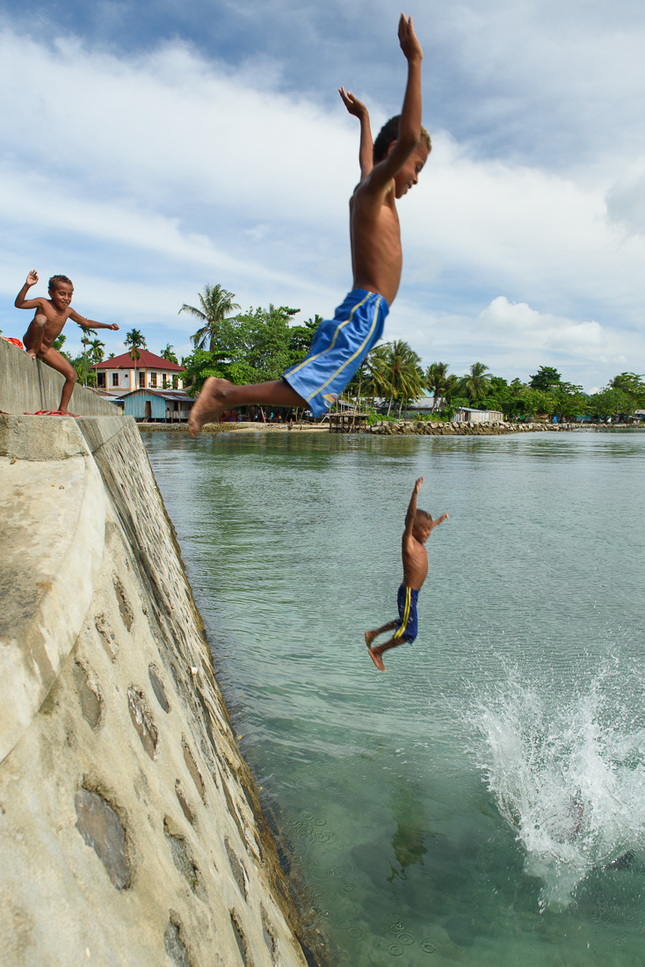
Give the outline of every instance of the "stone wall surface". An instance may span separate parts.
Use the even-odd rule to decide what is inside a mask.
[[[275,846],[262,817],[255,786],[236,745],[178,548],[134,421],[120,416],[82,419],[0,416],[0,512],[4,545],[0,559],[0,840],[0,965],[51,967],[88,964],[134,967],[304,967],[306,960],[296,934],[299,928],[279,868]]]
[[[58,408],[64,380],[63,376],[41,361],[34,360],[24,351],[0,338],[0,411],[11,414],[35,413],[40,410],[54,410]],[[86,416],[101,415],[118,415],[120,412],[117,406],[90,390],[77,385],[74,389],[70,405],[71,412]]]
[[[557,432],[580,429],[582,425],[577,423],[521,422],[523,423],[503,422],[469,422],[465,421],[444,423],[432,421],[380,421],[365,428],[364,432],[379,435],[456,435],[461,436],[500,435],[516,433],[542,432],[546,431]]]

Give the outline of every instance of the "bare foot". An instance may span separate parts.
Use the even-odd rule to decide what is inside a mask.
[[[365,641],[371,658],[378,670],[385,672],[386,670],[379,651],[371,648],[371,644],[378,634],[376,631],[367,631],[364,633],[365,637]]]
[[[189,433],[192,437],[197,435],[205,423],[212,421],[229,407],[228,398],[230,390],[233,384],[226,380],[212,377],[208,377],[199,395],[191,410],[188,423]]]

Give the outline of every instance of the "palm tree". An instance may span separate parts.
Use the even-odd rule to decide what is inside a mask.
[[[424,379],[421,367],[421,358],[404,340],[398,340],[392,343],[391,360],[391,378],[395,393],[395,398],[399,398],[399,418],[404,404],[411,400],[416,400],[420,395],[423,389]]]
[[[423,387],[424,379],[420,364],[421,360],[417,353],[412,350],[408,343],[402,340],[397,340],[379,347],[372,353],[369,365],[373,384],[384,395],[389,396],[388,416],[395,398],[399,400],[399,417],[405,401],[418,398]]]
[[[83,385],[87,387],[87,348],[90,343],[89,335],[91,331],[96,336],[96,331],[82,325],[82,329],[83,359]]]
[[[368,374],[366,390],[371,396],[374,403],[376,397],[387,398],[390,394],[390,383],[388,373],[389,372],[387,359],[388,349],[387,345],[382,345],[376,347],[370,351],[365,361]]]
[[[90,344],[90,356],[92,364],[96,365],[103,361],[105,344],[96,337]]]
[[[474,402],[485,397],[490,390],[490,382],[492,375],[485,364],[477,362],[470,366],[469,374],[464,375],[461,380],[459,386],[460,393],[464,395],[470,400]]]
[[[126,334],[125,341],[126,347],[129,347],[129,354],[134,364],[134,381],[135,389],[138,389],[137,385],[136,364],[141,355],[140,349],[147,348],[146,343],[146,339],[138,329],[134,329]]]
[[[433,393],[433,403],[432,410],[434,411],[437,407],[439,400],[446,397],[446,386],[448,378],[448,363],[439,362],[433,363],[426,369],[425,378],[426,387]]]
[[[171,344],[167,344],[164,350],[160,354],[161,358],[173,363],[178,364],[178,360],[176,355],[174,352],[174,348]]]
[[[187,312],[201,321],[203,325],[191,338],[195,349],[203,349],[208,347],[208,351],[213,352],[222,333],[224,319],[241,306],[233,302],[234,294],[218,285],[213,286],[206,284],[204,294],[198,293],[200,307],[183,304],[179,312]]]

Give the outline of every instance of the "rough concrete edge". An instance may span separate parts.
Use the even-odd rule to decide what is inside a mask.
[[[264,814],[259,791],[253,775],[239,748],[229,710],[216,677],[211,647],[208,641],[204,622],[187,575],[176,530],[166,508],[144,444],[138,432],[135,437],[143,451],[153,485],[157,493],[160,505],[168,527],[171,541],[185,579],[186,589],[203,645],[203,653],[209,664],[209,670],[221,699],[221,705],[230,733],[230,737],[237,750],[240,765],[237,769],[227,760],[228,767],[233,769],[255,820],[257,833],[262,846],[263,860],[263,869],[272,888],[274,897],[308,964],[314,967],[325,967],[329,964],[326,938],[305,926],[299,912],[293,890],[282,868],[279,851],[274,834]],[[90,418],[79,421],[79,425],[93,453],[119,433],[127,434],[132,427],[138,431],[138,425],[133,417],[116,417],[116,426],[108,426],[113,420]],[[110,491],[109,481],[105,479],[104,484],[108,495]],[[136,561],[139,556],[136,545],[133,549]],[[115,506],[116,517],[121,516]],[[99,461],[98,472],[101,473]]]
[[[27,412],[34,412],[40,409],[54,409],[58,407],[64,380],[63,376],[41,361],[37,363],[23,350],[0,338],[0,411],[8,412],[14,415],[23,415]],[[75,384],[70,407],[73,412],[96,416],[107,416],[119,414],[119,409],[113,402],[101,396],[92,389]],[[28,316],[24,322],[28,325]]]
[[[66,424],[78,439],[78,452],[85,454],[85,476],[83,497],[74,533],[69,535],[64,565],[46,590],[31,621],[31,632],[40,638],[42,650],[48,657],[52,673],[39,681],[28,674],[25,662],[14,662],[14,676],[3,675],[0,681],[0,697],[6,717],[14,722],[5,727],[0,738],[0,763],[7,756],[28,727],[34,715],[41,708],[56,680],[62,665],[68,657],[79,633],[93,594],[93,585],[103,557],[105,529],[106,499],[103,481],[75,423]],[[20,439],[20,428],[14,421],[20,422],[22,418],[12,417],[12,436],[19,442],[18,450],[24,449],[25,441]],[[89,548],[82,537],[88,530],[96,534],[97,538]],[[23,430],[28,434],[27,418],[23,419]]]

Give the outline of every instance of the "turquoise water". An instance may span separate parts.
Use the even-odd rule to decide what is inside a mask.
[[[588,432],[473,438],[386,438],[305,434],[200,436],[151,434],[144,437],[209,635],[218,674],[247,758],[276,823],[312,925],[325,933],[335,967],[562,965],[640,965],[645,961],[645,687],[643,682],[645,631],[645,516],[642,508],[645,434]],[[387,674],[377,673],[365,650],[363,632],[395,617],[395,593],[401,578],[400,534],[415,477],[425,476],[418,506],[451,518],[434,532],[427,544],[431,571],[419,599],[420,638],[385,655]]]

